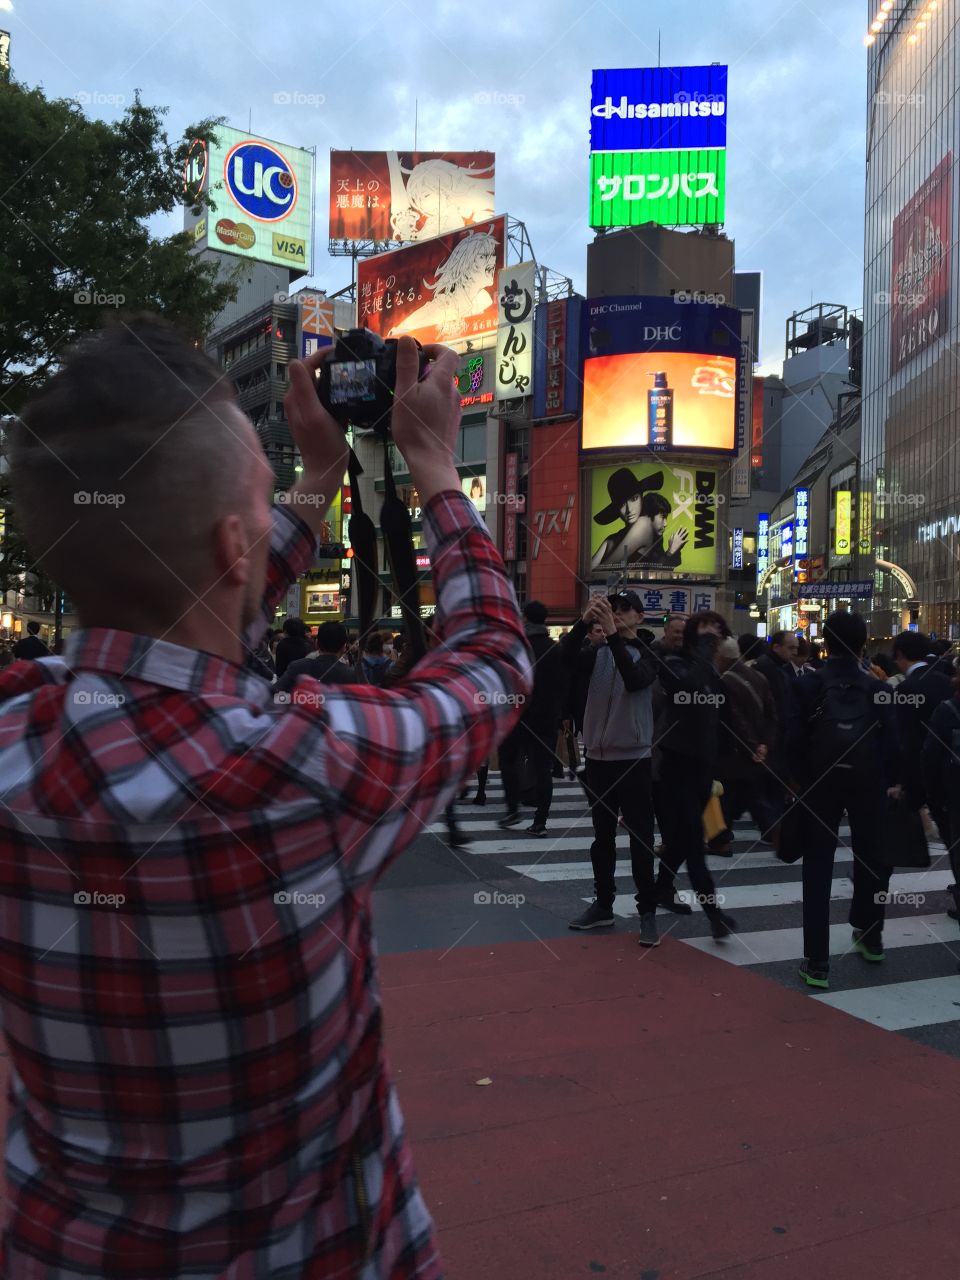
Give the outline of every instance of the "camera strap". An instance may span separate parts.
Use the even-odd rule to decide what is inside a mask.
[[[388,559],[413,661],[417,661],[426,654],[426,639],[419,611],[419,583],[412,543],[412,525],[408,509],[398,497],[389,457],[389,443],[384,440],[385,496],[381,511],[381,523]],[[358,599],[359,645],[358,672],[362,673],[362,655],[366,639],[374,627],[377,596],[381,586],[378,569],[376,529],[372,520],[363,510],[358,480],[364,469],[351,448],[348,463],[351,491],[351,513],[348,529],[356,566]]]
[[[397,494],[389,456],[389,441],[385,437],[383,442],[384,454],[385,497],[381,509],[380,523],[384,536],[394,586],[406,631],[407,641],[414,662],[418,661],[426,654],[426,639],[419,609],[419,580],[413,547],[412,526],[409,510]]]

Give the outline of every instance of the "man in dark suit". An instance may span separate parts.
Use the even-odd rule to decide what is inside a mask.
[[[800,676],[793,660],[798,652],[798,639],[792,632],[778,631],[771,635],[765,650],[755,661],[754,667],[768,682],[776,710],[776,739],[772,742],[765,764],[766,776],[763,786],[765,802],[777,814],[782,813],[788,773],[785,751],[785,734],[791,711],[791,687]]]
[[[920,632],[905,632],[898,635],[893,641],[893,660],[897,669],[906,678],[891,691],[891,701],[895,704],[899,739],[901,746],[901,780],[910,807],[919,809],[926,801],[921,760],[931,718],[936,707],[954,694],[950,679],[930,661],[930,640]],[[934,820],[939,822],[938,815],[933,813]]]
[[[16,643],[13,648],[14,657],[18,659],[39,659],[50,655],[50,650],[39,638],[40,623],[34,621],[27,621],[27,636]]]

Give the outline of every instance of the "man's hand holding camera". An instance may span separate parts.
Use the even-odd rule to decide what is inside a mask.
[[[309,526],[314,534],[319,535],[325,521],[329,519],[329,507],[341,487],[348,457],[348,449],[344,430],[318,401],[314,373],[332,351],[322,348],[302,361],[291,361],[289,368],[289,389],[284,399],[285,413],[302,460],[303,472],[295,486],[289,491],[288,500],[296,512]]]
[[[424,506],[436,493],[460,489],[460,479],[453,462],[460,420],[460,398],[454,381],[459,358],[452,350],[441,345],[428,345],[422,350],[431,362],[423,379],[418,382],[419,350],[413,338],[401,337],[397,348],[395,400],[392,415],[392,434],[394,442],[408,464],[412,477]]]

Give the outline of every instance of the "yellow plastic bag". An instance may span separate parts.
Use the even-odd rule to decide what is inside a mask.
[[[708,843],[728,829],[716,789],[719,784],[714,783],[714,790],[703,812],[703,823],[704,839]],[[719,793],[722,794],[722,786]]]

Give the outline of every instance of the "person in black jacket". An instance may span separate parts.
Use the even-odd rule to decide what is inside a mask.
[[[278,679],[282,678],[291,662],[307,657],[311,653],[312,646],[308,636],[307,624],[300,617],[288,617],[283,624],[283,637],[276,646],[275,659],[275,668]]]
[[[300,676],[306,676],[327,684],[346,684],[357,683],[356,672],[340,661],[347,646],[347,631],[341,622],[329,621],[320,624],[317,630],[316,652],[310,656],[291,662],[275,687],[275,693],[287,693],[292,690]]]
[[[682,653],[663,657],[658,675],[666,698],[658,745],[658,793],[662,798],[663,863],[668,863],[675,875],[685,860],[696,899],[707,917],[714,940],[721,941],[738,928],[734,918],[721,909],[722,896],[718,894],[706,862],[703,817],[717,772],[720,710],[726,695],[715,663],[720,642],[731,634],[723,618],[710,610],[692,615],[685,624]]]
[[[943,701],[933,710],[922,752],[922,773],[924,787],[942,839],[947,848],[954,881],[950,888],[954,903],[948,914],[955,919],[960,919],[960,675],[953,680],[954,695],[948,700]]]
[[[26,659],[36,660],[50,655],[50,650],[39,637],[40,626],[38,622],[32,620],[27,623],[27,636],[15,643],[13,647],[14,657],[19,660]]]
[[[868,635],[863,617],[850,611],[836,611],[827,619],[823,635],[829,657],[821,670],[802,676],[793,683],[786,742],[787,759],[805,822],[806,847],[803,858],[803,922],[804,958],[799,975],[808,986],[825,989],[829,986],[830,908],[834,860],[842,812],[847,811],[851,828],[854,890],[849,916],[855,949],[869,962],[883,961],[884,904],[891,872],[877,861],[886,795],[899,793],[900,760],[890,686],[863,671],[860,665]]]
[[[919,810],[927,801],[923,778],[922,755],[931,719],[937,706],[954,694],[951,680],[929,660],[930,640],[917,631],[898,634],[893,643],[893,659],[896,669],[904,675],[903,681],[891,691],[890,696],[895,708],[901,752],[901,779],[909,806]],[[940,825],[936,802],[929,806],[934,820]]]
[[[505,829],[520,824],[521,760],[525,754],[532,763],[535,781],[536,809],[533,824],[527,829],[530,834],[541,837],[546,836],[546,825],[553,794],[553,769],[557,737],[561,719],[564,675],[558,646],[549,636],[546,625],[547,608],[539,601],[529,601],[524,609],[527,637],[534,655],[533,691],[525,706],[520,720],[499,748],[499,760],[504,789],[507,814],[497,825]]]

